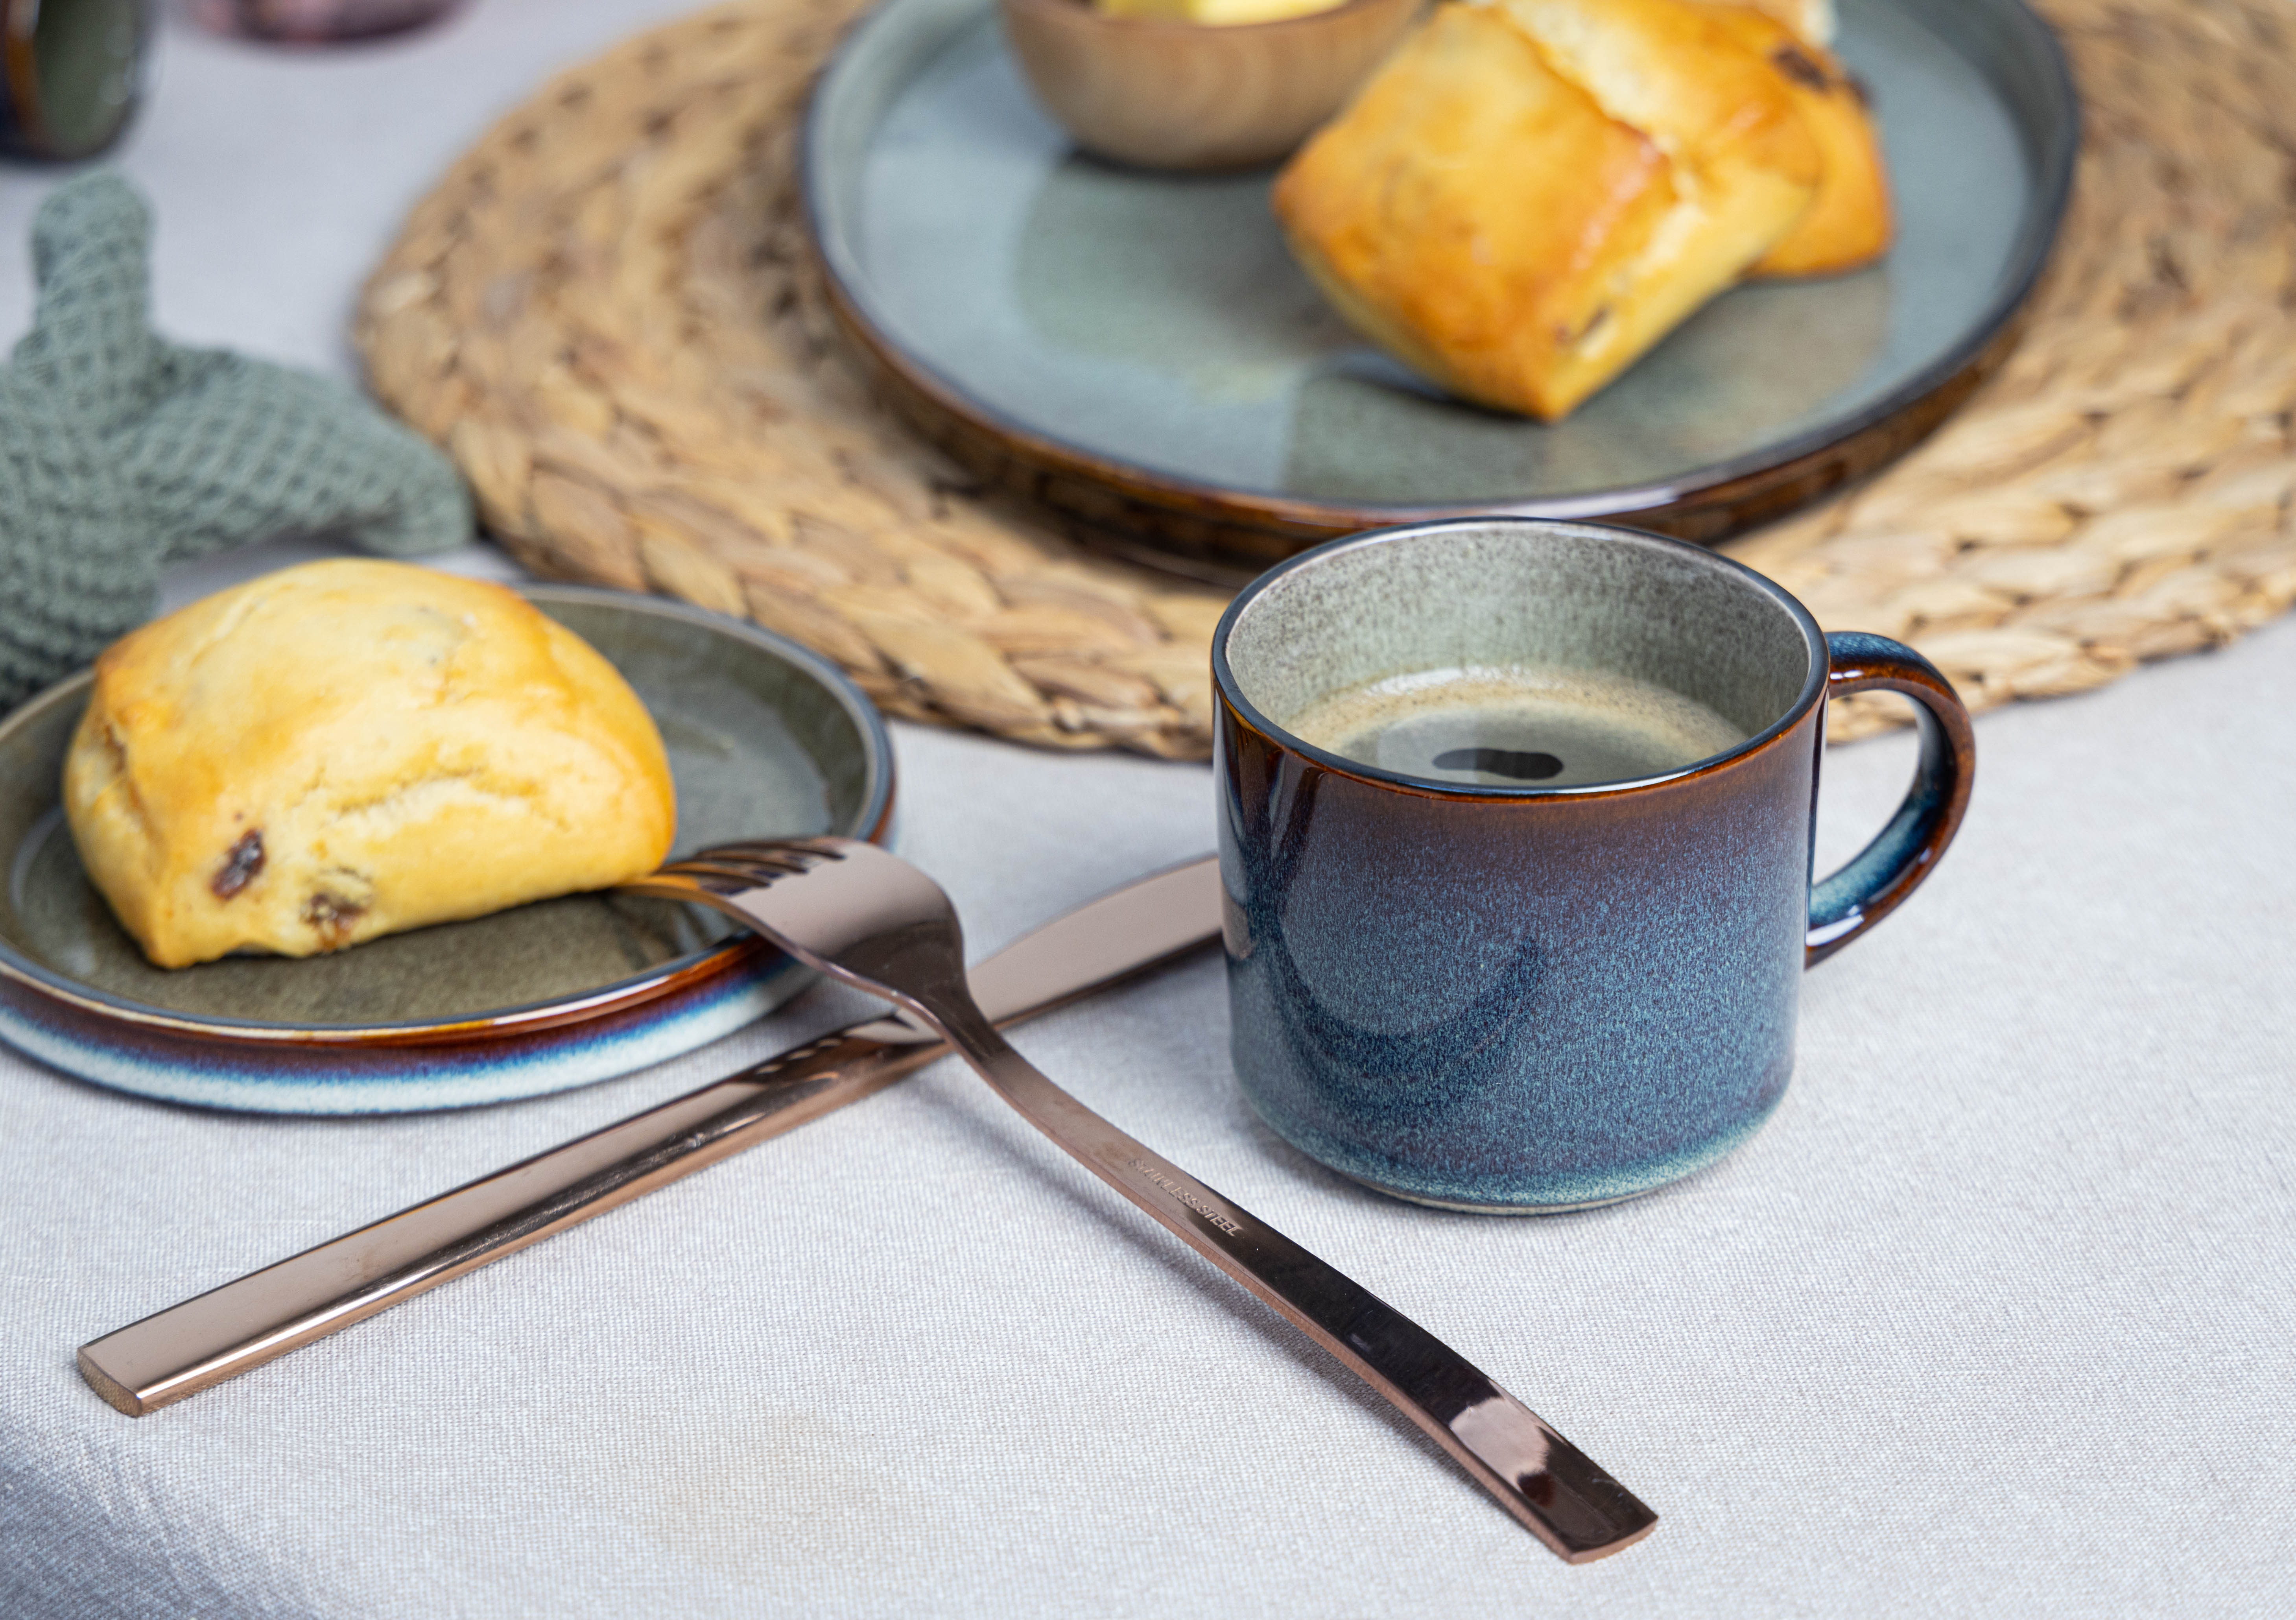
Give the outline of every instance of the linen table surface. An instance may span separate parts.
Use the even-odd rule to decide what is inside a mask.
[[[75,1346],[158,1308],[719,1075],[860,1012],[859,997],[816,990],[765,1024],[660,1068],[554,1098],[467,1112],[345,1121],[217,1114],[115,1095],[0,1049],[0,1616],[433,1616],[683,1615],[1623,1616],[2285,1614],[2296,1551],[2296,623],[2218,653],[2153,667],[2096,694],[1985,716],[1973,809],[1941,871],[1902,912],[1806,981],[1799,1073],[1768,1126],[1721,1166],[1641,1201],[1562,1218],[1482,1219],[1394,1203],[1320,1170],[1256,1122],[1228,1074],[1220,965],[1204,955],[1025,1029],[1017,1044],[1083,1099],[1414,1316],[1537,1409],[1660,1511],[1652,1539],[1601,1565],[1566,1568],[1350,1375],[1036,1136],[969,1073],[944,1062],[904,1085],[144,1420],[113,1412],[76,1376]],[[155,314],[169,336],[345,372],[351,293],[405,210],[460,149],[545,74],[682,7],[602,0],[486,0],[407,40],[304,55],[234,45],[168,23],[154,95],[121,160],[156,204]],[[949,887],[980,950],[1105,888],[1210,847],[1210,773],[1119,756],[1063,757],[898,726],[902,849]],[[1911,767],[1902,736],[1829,755],[1820,864],[1836,862],[1887,815]],[[20,243],[46,177],[0,176],[0,244]],[[176,579],[174,600],[310,551],[278,546]],[[0,329],[28,322],[29,271],[0,269]],[[507,574],[500,556],[473,547],[450,565]]]

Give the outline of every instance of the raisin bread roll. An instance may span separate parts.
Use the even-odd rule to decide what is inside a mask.
[[[1697,0],[1489,0],[1441,5],[1278,176],[1272,203],[1297,257],[1351,323],[1456,393],[1500,408],[1558,421],[1746,270],[1798,223],[1818,193],[1823,157],[1778,70]]]
[[[1549,70],[1531,43],[1493,9],[1443,4],[1358,94],[1346,113],[1314,137],[1278,177],[1272,202],[1297,259],[1349,324],[1452,392],[1487,404],[1555,420],[1627,362],[1614,290],[1628,285],[1677,199],[1664,155],[1644,136],[1603,116],[1584,92]]]
[[[1893,211],[1882,151],[1862,89],[1838,60],[1820,44],[1787,28],[1765,10],[1716,4],[1711,12],[1733,36],[1764,57],[1785,83],[1806,127],[1821,149],[1823,171],[1817,193],[1807,213],[1749,271],[1756,277],[1840,275],[1872,264],[1886,251],[1893,236]]]
[[[289,569],[209,597],[131,633],[98,659],[91,701],[66,759],[66,811],[85,868],[154,964],[180,967],[243,950],[306,957],[399,931],[611,884],[652,870],[669,851],[676,806],[663,744],[647,711],[614,668],[586,643],[507,588],[405,564],[347,559]]]

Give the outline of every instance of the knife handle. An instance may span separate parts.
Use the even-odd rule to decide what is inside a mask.
[[[946,1051],[937,1039],[891,1043],[877,1034],[900,1032],[882,1020],[834,1033],[472,1182],[171,1307],[85,1345],[77,1356],[84,1379],[109,1403],[130,1416],[144,1416],[887,1086]]]

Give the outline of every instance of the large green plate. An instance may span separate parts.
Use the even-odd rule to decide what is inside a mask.
[[[1152,559],[1217,578],[1248,574],[1322,539],[1382,524],[1492,511],[1616,520],[1710,541],[1799,505],[1894,457],[1936,425],[2002,358],[2063,215],[2078,139],[2078,105],[2056,40],[2020,0],[1842,0],[1841,52],[1873,92],[1895,185],[1900,233],[1882,265],[1837,280],[1747,284],[1715,300],[1570,419],[1550,427],[1453,402],[1361,341],[1333,317],[1288,254],[1267,206],[1268,172],[1202,178],[1124,170],[1080,155],[1033,103],[1004,45],[989,0],[888,0],[851,34],[819,83],[808,115],[803,174],[811,226],[840,320],[914,422],[964,461]]]

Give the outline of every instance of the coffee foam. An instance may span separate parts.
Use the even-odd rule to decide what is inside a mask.
[[[1737,747],[1750,735],[1710,708],[1669,688],[1610,672],[1514,666],[1442,668],[1393,675],[1322,696],[1280,724],[1313,746],[1364,763],[1426,779],[1482,785],[1563,786],[1662,775]]]

